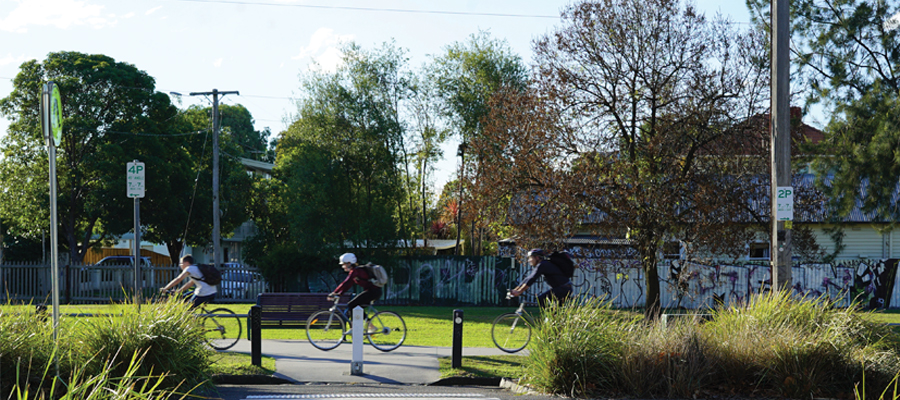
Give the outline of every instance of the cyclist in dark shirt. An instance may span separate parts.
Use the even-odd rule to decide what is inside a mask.
[[[370,281],[370,277],[366,269],[358,265],[356,256],[351,253],[345,253],[339,258],[339,263],[348,274],[344,281],[341,282],[333,292],[328,295],[328,300],[333,300],[333,298],[342,294],[351,288],[355,284],[360,285],[364,290],[349,301],[346,307],[349,313],[357,306],[361,306],[364,308],[380,297],[382,293],[381,288],[375,285]]]
[[[545,281],[551,288],[538,296],[538,302],[541,307],[545,306],[548,298],[552,298],[562,304],[567,297],[571,295],[573,288],[572,284],[568,277],[554,264],[545,259],[546,253],[540,249],[534,249],[528,252],[528,262],[533,267],[529,274],[525,277],[520,285],[510,291],[510,294],[515,297],[519,296],[535,283],[539,277],[543,276]]]

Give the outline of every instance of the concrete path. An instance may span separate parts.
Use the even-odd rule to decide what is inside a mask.
[[[275,376],[295,383],[373,383],[396,384],[429,384],[440,380],[438,357],[452,357],[452,347],[425,347],[404,345],[392,352],[382,352],[367,344],[363,346],[363,375],[351,375],[352,344],[346,343],[331,351],[320,351],[304,340],[272,340],[262,339],[262,355],[272,357],[276,360],[276,372]],[[496,348],[463,348],[462,356],[497,355],[508,354]],[[230,351],[250,354],[250,341],[241,339]],[[528,354],[526,350],[516,354]]]

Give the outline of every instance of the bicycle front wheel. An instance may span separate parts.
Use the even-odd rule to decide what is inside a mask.
[[[499,349],[509,353],[515,353],[525,348],[530,341],[531,333],[531,327],[527,320],[521,315],[514,313],[506,313],[496,318],[493,323],[491,330],[491,336],[494,343]]]
[[[401,346],[406,336],[407,332],[405,323],[400,315],[394,312],[386,311],[376,312],[369,320],[368,318],[365,328],[365,335],[370,344],[377,349],[384,352],[391,351]]]
[[[219,308],[208,312],[202,320],[205,338],[212,348],[218,350],[225,350],[234,346],[240,338],[242,328],[241,319],[231,310],[224,308]]]
[[[307,336],[311,344],[318,349],[327,351],[335,348],[339,346],[343,340],[348,326],[346,320],[336,312],[328,311],[320,311],[310,316],[307,322],[306,329]]]

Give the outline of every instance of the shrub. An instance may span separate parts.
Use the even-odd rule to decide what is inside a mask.
[[[873,399],[885,397],[896,399],[900,364],[900,337],[885,325],[872,322],[853,308],[838,308],[826,299],[795,299],[784,293],[773,293],[754,297],[744,305],[714,311],[714,318],[705,324],[689,320],[663,326],[656,321],[646,322],[626,318],[611,310],[608,303],[591,300],[543,309],[534,330],[525,382],[546,392],[579,395],[685,398],[740,395],[803,398],[818,397],[849,398],[855,395]]]
[[[616,372],[623,349],[621,334],[623,329],[630,329],[633,324],[632,320],[619,316],[611,310],[608,302],[592,299],[572,299],[561,306],[553,302],[546,308],[542,309],[533,328],[533,335],[525,377],[526,382],[554,393],[578,395],[600,390],[613,390],[616,382]]]
[[[52,358],[53,345],[52,328],[52,322],[46,317],[30,312],[21,312],[7,304],[5,308],[0,308],[0,398],[8,398],[11,389],[17,383],[25,383],[29,376],[35,375],[40,376],[48,366]]]
[[[18,383],[12,388],[12,392],[8,399],[17,400],[122,400],[162,400],[178,398],[177,386],[169,390],[161,389],[165,375],[155,376],[141,376],[137,373],[141,369],[142,355],[136,353],[132,355],[128,364],[121,376],[113,375],[112,361],[109,362],[109,368],[102,369],[99,374],[91,375],[85,373],[85,369],[79,366],[74,367],[66,382],[52,378],[53,374],[45,370],[36,384],[29,382]],[[179,397],[183,398],[190,394],[190,390]]]
[[[139,312],[136,307],[124,307],[121,315],[100,317],[87,321],[78,338],[80,359],[89,374],[97,374],[111,368],[113,376],[123,376],[132,366],[126,360],[131,354],[143,354],[143,360],[136,372],[140,376],[167,374],[165,385],[171,387],[184,380],[186,384],[193,386],[207,379],[212,350],[206,345],[201,327],[197,319],[184,303],[174,297],[167,302],[142,305]]]

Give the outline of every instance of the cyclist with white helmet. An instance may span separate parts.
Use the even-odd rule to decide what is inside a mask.
[[[372,283],[368,271],[358,265],[356,256],[352,253],[345,253],[340,256],[339,263],[343,269],[348,274],[344,281],[340,283],[334,291],[328,295],[328,299],[331,300],[347,291],[355,284],[362,287],[363,291],[354,297],[347,305],[347,310],[352,310],[358,305],[364,307],[381,297],[382,292],[381,288]]]
[[[538,302],[541,307],[545,307],[547,299],[551,297],[561,304],[573,292],[573,286],[567,275],[557,266],[551,262],[545,259],[546,253],[541,249],[533,249],[528,252],[528,261],[532,268],[529,274],[525,277],[520,285],[510,291],[510,294],[515,297],[519,296],[537,281],[539,277],[543,276],[546,283],[552,288],[538,295]]]

